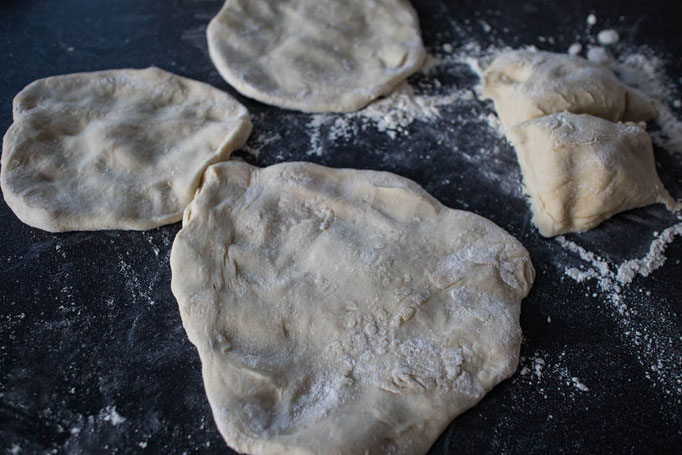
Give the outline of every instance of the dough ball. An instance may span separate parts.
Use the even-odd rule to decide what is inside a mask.
[[[578,114],[588,114],[613,121],[647,121],[658,115],[652,102],[636,90],[621,83],[610,69],[577,56],[544,52],[535,52],[518,50],[506,52],[498,56],[485,71],[483,96],[493,100],[497,111],[505,130],[525,121],[551,114],[566,111]]]
[[[660,202],[665,203],[669,209],[680,208],[664,188],[656,172],[651,140],[642,125],[630,123],[615,123],[585,114],[559,113],[528,121],[512,128],[507,135],[516,149],[523,176],[525,191],[529,195],[533,216],[533,221],[543,236],[549,237],[568,232],[581,232],[592,228],[619,212]]]
[[[426,56],[421,39],[417,15],[407,0],[293,0],[283,1],[261,0],[228,0],[207,28],[208,46],[212,60],[225,80],[244,95],[268,104],[308,112],[346,112],[358,110],[379,96],[387,94],[403,80],[420,68]]]
[[[3,139],[1,186],[5,201],[22,221],[34,227],[53,232],[77,230],[128,229],[149,229],[179,221],[183,210],[191,200],[205,168],[212,163],[228,159],[232,151],[244,143],[252,130],[247,110],[227,94],[202,83],[177,76],[157,68],[140,70],[113,70],[51,77],[32,82],[15,97],[13,107],[14,121]]]
[[[520,303],[533,283],[534,271],[527,252],[518,241],[491,222],[473,213],[447,209],[413,182],[389,173],[332,169],[308,163],[284,163],[261,169],[236,161],[209,166],[197,196],[187,208],[171,254],[172,285],[189,339],[198,348],[206,390],[219,430],[230,447],[244,453],[424,454],[453,418],[478,402],[491,388],[516,371],[521,337],[519,322]]]

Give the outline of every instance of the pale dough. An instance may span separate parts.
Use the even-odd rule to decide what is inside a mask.
[[[499,54],[486,70],[483,77],[484,83],[483,96],[492,99],[504,128],[508,130],[515,125],[531,119],[565,111],[580,114],[589,114],[613,121],[648,121],[657,115],[655,107],[647,97],[620,82],[613,72],[604,66],[576,56],[546,52],[535,52],[523,50],[516,50]]]
[[[22,221],[32,226],[49,231],[117,229],[149,229],[180,220],[184,209],[191,200],[204,170],[209,164],[229,158],[233,150],[245,142],[251,130],[248,112],[230,96],[206,84],[180,77],[156,68],[141,70],[113,70],[51,77],[32,82],[15,97],[13,107],[14,122],[4,136],[0,180],[5,201]]]
[[[205,387],[217,425],[226,442],[237,451],[255,454],[424,454],[454,417],[477,403],[491,388],[516,371],[521,337],[519,322],[520,305],[535,277],[528,253],[518,241],[490,221],[475,214],[446,208],[413,182],[389,173],[332,169],[308,163],[286,163],[260,169],[237,161],[209,166],[198,194],[188,207],[171,252],[172,290],[179,303],[184,327],[200,354]]]
[[[664,188],[657,174],[651,141],[643,126],[631,123],[614,123],[594,116],[560,113],[528,121],[513,128],[508,132],[508,138],[515,147],[522,171],[525,189],[530,198],[533,220],[542,235],[548,237],[568,232],[581,232],[592,228],[619,212],[660,202],[665,204],[670,209],[679,209],[680,205],[674,201]]]
[[[344,112],[358,110],[377,97],[387,94],[403,80],[420,68],[426,56],[421,39],[417,15],[407,0],[227,0],[218,14],[210,23],[207,30],[208,46],[211,58],[220,73],[228,83],[244,95],[268,104],[308,112]]]

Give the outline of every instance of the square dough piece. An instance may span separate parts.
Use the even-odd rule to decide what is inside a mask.
[[[518,124],[531,119],[565,111],[577,114],[588,114],[614,121],[647,121],[657,116],[656,108],[646,96],[620,82],[613,72],[607,67],[576,56],[546,52],[534,52],[523,50],[504,52],[496,58],[485,71],[483,96],[494,101],[496,110],[506,131]]]
[[[670,209],[679,209],[680,205],[674,201],[664,188],[656,172],[651,140],[641,125],[630,123],[615,123],[585,114],[580,115],[563,112],[524,122],[511,129],[508,134],[509,139],[515,147],[523,175],[525,190],[529,196],[533,215],[533,222],[543,236],[550,237],[569,232],[581,232],[595,227],[605,220],[620,212],[660,202],[665,204]]]

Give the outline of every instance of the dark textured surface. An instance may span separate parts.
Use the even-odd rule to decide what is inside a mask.
[[[606,297],[592,285],[578,284],[564,276],[564,267],[580,265],[580,260],[553,241],[540,238],[530,223],[530,214],[520,193],[496,182],[496,176],[519,172],[511,148],[482,127],[461,120],[478,113],[448,108],[439,122],[411,124],[410,133],[393,139],[368,127],[349,139],[332,141],[323,135],[321,155],[309,155],[309,115],[275,109],[241,98],[254,115],[255,128],[250,147],[262,149],[255,163],[262,166],[285,160],[311,160],[331,166],[388,170],[414,179],[447,206],[475,211],[495,221],[521,240],[531,253],[538,275],[530,296],[524,301],[521,320],[524,336],[521,367],[533,367],[531,356],[546,361],[542,376],[517,374],[494,389],[480,404],[455,420],[436,443],[430,453],[678,453],[682,445],[682,412],[679,381],[682,361],[682,329],[680,291],[682,242],[671,244],[666,265],[646,279],[639,278],[622,293],[632,313],[628,325],[646,328],[654,347],[634,346]],[[22,453],[230,453],[215,428],[204,393],[198,356],[186,338],[170,287],[169,252],[178,224],[147,232],[107,232],[51,234],[24,226],[2,202],[0,206],[0,451]],[[222,1],[180,1],[6,0],[0,4],[0,131],[11,125],[11,97],[32,80],[50,75],[111,68],[157,66],[235,93],[219,76],[208,57],[203,36],[207,22],[218,10]],[[619,1],[416,1],[426,45],[432,50],[474,38],[482,44],[532,45],[561,52],[578,39],[585,41],[585,17],[593,11],[599,19],[599,27],[616,26],[626,43],[645,44],[667,60],[666,72],[678,85],[682,67],[682,9],[676,1],[623,2]],[[647,253],[652,232],[674,224],[676,219],[659,206],[619,215],[596,230],[568,238],[616,262]],[[680,157],[657,149],[662,178],[675,197],[682,198],[682,165]],[[440,76],[444,85],[471,86],[476,78],[464,68]],[[646,378],[658,352],[671,367],[663,380]],[[487,161],[476,157],[492,143],[498,146]],[[281,139],[269,144],[257,142],[268,134],[279,134]],[[590,389],[582,392],[571,384],[575,376]],[[112,406],[125,421],[112,420]],[[493,27],[487,34],[479,19]],[[419,87],[421,75],[411,79]],[[662,339],[670,346],[654,346]],[[481,103],[478,112],[490,107]]]

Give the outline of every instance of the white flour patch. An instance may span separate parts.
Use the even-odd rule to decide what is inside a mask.
[[[321,145],[321,128],[331,116],[327,114],[313,114],[307,125],[308,132],[310,137],[309,141],[310,145],[309,149],[306,153],[310,156],[314,155],[321,156],[323,149]]]
[[[471,41],[458,48],[449,43],[442,44],[438,55],[430,54],[422,71],[422,79],[416,88],[404,81],[389,95],[375,101],[360,111],[342,114],[311,114],[306,127],[309,138],[309,147],[306,153],[310,156],[321,156],[324,152],[324,142],[343,140],[348,141],[362,132],[371,129],[385,134],[392,140],[399,141],[400,137],[410,135],[411,125],[416,122],[427,123],[437,123],[443,121],[443,110],[453,107],[463,109],[469,108],[470,114],[462,121],[473,122],[493,132],[496,137],[503,138],[502,128],[498,118],[490,110],[481,109],[481,102],[477,97],[477,92],[481,89],[477,83],[471,86],[446,89],[435,74],[441,72],[448,74],[462,73],[463,69],[480,76],[482,66],[499,51],[493,47],[482,49],[478,43]]]
[[[582,381],[571,373],[566,365],[566,360],[567,356],[566,352],[562,352],[556,359],[552,359],[548,353],[538,351],[531,356],[522,356],[520,359],[520,368],[519,375],[522,382],[532,384],[535,390],[544,398],[548,398],[550,393],[557,392],[568,397],[573,400],[579,397],[579,393],[585,393],[589,392],[589,387]],[[550,385],[556,385],[560,386],[558,390],[554,391],[550,389]]]
[[[321,143],[325,129],[328,140],[349,139],[361,131],[371,128],[388,135],[393,141],[402,135],[409,135],[409,126],[416,121],[423,122],[435,122],[441,119],[441,108],[451,105],[476,101],[475,95],[471,89],[457,89],[448,93],[435,95],[416,94],[414,90],[407,82],[403,82],[397,89],[388,96],[377,100],[358,112],[342,114],[312,114],[307,126],[310,139],[309,155],[322,155],[323,151]]]
[[[115,406],[108,406],[101,411],[99,416],[102,420],[110,423],[115,426],[120,424],[126,421],[127,419],[118,413]]]
[[[615,44],[619,41],[620,37],[617,31],[610,29],[600,31],[597,37],[600,44],[605,45],[611,45]]]
[[[566,275],[579,283],[583,283],[594,280],[597,284],[599,294],[593,292],[592,297],[602,296],[612,310],[612,314],[621,328],[621,334],[630,344],[643,370],[644,376],[663,388],[666,394],[677,397],[678,403],[682,397],[682,366],[675,359],[679,357],[680,339],[671,328],[675,326],[674,317],[658,308],[652,308],[651,303],[646,302],[650,296],[650,291],[644,292],[644,306],[640,296],[636,295],[630,285],[637,276],[645,277],[664,265],[666,258],[664,254],[667,247],[677,235],[682,235],[682,223],[678,223],[657,234],[646,255],[642,258],[627,260],[620,264],[613,264],[562,236],[557,237],[556,241],[566,250],[579,256],[585,264],[582,268],[567,267],[564,271]]]
[[[661,234],[654,233],[655,240],[651,243],[649,251],[646,256],[640,259],[635,259],[626,261],[618,266],[616,274],[617,281],[623,284],[629,284],[638,275],[645,277],[664,265],[667,259],[664,253],[668,245],[673,242],[676,236],[682,236],[682,222],[666,229]]]
[[[576,377],[572,377],[571,380],[574,386],[579,390],[583,392],[588,392],[589,388]]]
[[[273,143],[280,141],[283,137],[278,133],[261,133],[252,134],[247,142],[242,149],[256,157],[260,154],[263,149]]]
[[[672,109],[676,99],[676,85],[666,77],[664,61],[655,55],[652,50],[645,46],[641,46],[622,53],[618,59],[611,58],[606,64],[615,72],[624,83],[639,90],[653,100],[659,115],[652,123],[658,128],[651,132],[652,141],[660,147],[672,152],[682,152],[682,123]]]

